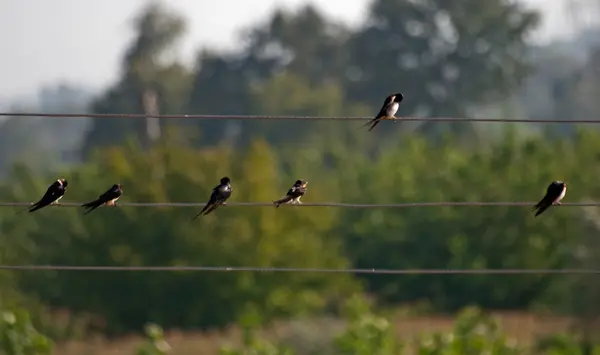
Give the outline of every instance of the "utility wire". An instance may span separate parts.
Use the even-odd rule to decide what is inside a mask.
[[[506,202],[421,202],[389,204],[363,204],[341,203],[329,203],[331,202],[319,203],[285,204],[279,205],[286,207],[329,207],[352,208],[398,208],[421,207],[472,207],[511,206],[533,206],[538,202],[512,202],[508,201]],[[124,207],[204,207],[206,203],[168,202],[125,202],[121,203],[117,203],[117,207],[121,206]],[[247,207],[274,207],[275,205],[271,202],[229,202],[224,206]],[[571,203],[562,203],[553,207],[567,206],[578,207],[585,207],[600,206],[600,202],[575,202]],[[0,207],[8,207],[31,206],[33,203],[25,202],[0,202]],[[81,207],[83,202],[62,202],[49,206],[56,207]]]
[[[282,272],[305,273],[336,273],[359,274],[383,274],[406,275],[509,275],[535,274],[537,275],[548,274],[560,274],[564,275],[585,274],[600,274],[600,269],[377,269],[373,268],[351,269],[309,268],[288,268],[266,267],[238,267],[216,266],[79,266],[71,265],[67,266],[61,265],[0,265],[0,270],[47,271],[115,271],[119,272],[130,271],[170,272],[179,271],[212,272]]]
[[[374,117],[321,116],[302,116],[260,115],[228,115],[206,114],[163,114],[155,116],[156,118],[171,119],[216,119],[239,120],[297,120],[304,121],[327,120],[354,121],[361,121],[370,120]],[[460,122],[494,122],[517,123],[552,123],[593,124],[600,124],[600,119],[511,119],[501,118],[497,119],[489,118],[470,118],[448,117],[398,117],[397,121],[437,121]],[[75,114],[69,113],[0,113],[0,117],[43,117],[66,118],[146,118],[146,114],[136,114],[116,113],[112,114],[88,113],[79,113]]]

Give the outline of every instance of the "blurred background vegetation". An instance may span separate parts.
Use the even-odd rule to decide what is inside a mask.
[[[289,354],[600,354],[599,305],[600,285],[597,275],[355,275],[295,273],[154,273],[1,271],[0,276],[0,354]],[[202,48],[193,69],[168,56],[187,28],[183,17],[157,2],[147,5],[134,21],[135,37],[122,57],[120,79],[100,94],[65,85],[42,90],[38,107],[13,106],[12,111],[83,113],[237,114],[367,116],[375,114],[387,94],[400,91],[406,96],[398,114],[457,117],[590,119],[599,116],[600,52],[586,31],[570,44],[533,45],[526,40],[541,20],[539,14],[511,0],[426,1],[372,0],[363,26],[351,29],[324,16],[311,5],[294,12],[278,10],[246,32],[244,45],[231,53]],[[217,120],[159,120],[158,130],[145,119],[98,118],[94,119],[15,117],[0,122],[0,201],[34,201],[59,174],[70,181],[65,201],[82,201],[95,197],[114,183],[124,184],[123,202],[204,202],[221,176],[230,176],[235,190],[230,201],[271,201],[281,196],[297,178],[310,181],[306,202],[382,203],[453,201],[532,201],[540,199],[550,181],[560,179],[570,184],[566,201],[597,200],[600,195],[600,134],[595,126],[521,124],[515,125],[424,122],[385,123],[369,134],[356,122]],[[557,268],[598,268],[600,212],[597,208],[556,208],[535,219],[527,207],[436,207],[401,209],[275,208],[226,208],[193,223],[189,221],[196,211],[184,208],[120,208],[99,210],[85,217],[76,209],[50,208],[31,215],[16,215],[7,208],[0,217],[0,264],[242,266],[313,268]]]

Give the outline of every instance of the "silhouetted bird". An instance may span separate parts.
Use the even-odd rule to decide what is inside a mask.
[[[200,213],[196,215],[193,219],[194,220],[201,215],[206,215],[210,213],[216,209],[221,205],[225,204],[225,201],[231,196],[232,190],[231,181],[228,177],[224,177],[220,179],[220,184],[213,188],[213,190],[209,200],[205,206]]]
[[[366,124],[361,127],[364,127],[371,124],[369,131],[371,131],[380,121],[385,119],[392,120],[396,119],[395,115],[398,110],[400,102],[404,101],[403,100],[403,96],[400,92],[387,97],[384,102],[382,107],[376,117],[374,118]]]
[[[119,184],[114,184],[111,188],[97,198],[96,200],[82,204],[82,207],[88,208],[84,215],[88,214],[97,208],[104,204],[108,206],[116,206],[116,201],[121,197],[122,193],[122,186]]]
[[[536,204],[532,209],[534,212],[537,208],[537,211],[535,215],[536,217],[541,214],[552,205],[560,205],[560,201],[564,198],[567,188],[567,184],[561,181],[554,181],[548,186],[546,194],[541,201]]]

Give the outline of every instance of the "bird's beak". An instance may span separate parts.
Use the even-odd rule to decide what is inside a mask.
[[[306,181],[303,185],[303,187],[307,187],[305,186],[309,183],[307,182]]]

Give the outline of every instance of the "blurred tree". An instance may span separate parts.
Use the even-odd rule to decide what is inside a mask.
[[[11,310],[5,309],[0,312],[0,354],[5,355],[52,355],[53,344],[51,340],[36,330],[31,323],[29,313],[23,309],[19,309]]]
[[[75,209],[50,208],[32,216],[27,226],[13,226],[29,236],[34,242],[30,252],[38,263],[90,265],[189,265],[285,267],[343,267],[348,265],[340,253],[339,238],[330,232],[335,221],[335,211],[323,211],[316,215],[307,210],[264,208],[222,208],[210,216],[190,222],[196,211],[186,209],[170,210],[165,208],[139,209],[124,208],[100,209],[85,217]],[[22,275],[22,286],[51,305],[93,313],[105,318],[109,332],[136,329],[149,319],[165,326],[208,327],[228,324],[249,307],[260,310],[266,319],[283,316],[318,312],[355,289],[349,277],[339,275],[264,273],[172,273],[160,274],[128,273],[106,273],[88,274],[74,273],[39,273]],[[220,178],[225,175],[232,177],[234,189],[232,201],[272,201],[286,191],[277,187],[291,183],[293,178],[278,176],[275,152],[263,141],[256,141],[244,152],[234,153],[223,147],[196,151],[164,138],[166,144],[159,144],[148,155],[135,145],[104,150],[87,165],[68,174],[71,190],[68,200],[86,200],[96,196],[116,181],[123,184],[125,201],[205,201]],[[40,193],[44,186],[42,182],[21,178],[23,185],[13,186],[12,199],[26,200]],[[165,176],[154,178],[158,156]]]
[[[89,126],[88,119],[29,117],[9,117],[0,121],[0,175],[7,175],[13,163],[22,161],[37,172],[45,172],[54,170],[61,165],[78,161],[79,155],[79,150],[84,133]],[[28,106],[15,105],[8,111],[17,112],[73,113],[86,112],[90,97],[89,92],[83,88],[68,84],[59,84],[42,88],[37,95],[39,103]]]
[[[164,333],[161,327],[155,324],[147,324],[145,327],[146,342],[137,349],[136,355],[165,355],[172,349],[168,343],[164,338]]]
[[[295,353],[292,349],[285,345],[260,339],[257,333],[261,324],[261,316],[255,311],[250,310],[246,313],[242,314],[239,320],[239,324],[242,328],[243,335],[242,338],[243,349],[238,349],[228,346],[221,347],[219,351],[219,355],[294,355]]]
[[[562,112],[565,117],[570,117],[574,119],[588,119],[596,117],[600,114],[600,105],[597,98],[600,93],[600,74],[598,70],[600,63],[600,47],[598,47],[590,56],[584,66],[578,71],[571,76],[571,80],[566,82],[563,88],[564,92],[569,104],[565,105],[564,109]]]
[[[349,257],[354,267],[395,269],[418,268],[563,268],[571,265],[573,249],[585,242],[589,223],[574,209],[556,208],[535,219],[525,207],[434,207],[399,210],[381,209],[287,208],[223,208],[208,217],[189,223],[196,211],[130,208],[101,209],[83,218],[78,210],[50,208],[28,217],[28,223],[22,223],[23,216],[6,215],[1,219],[2,237],[25,252],[17,254],[36,264],[123,265],[188,265],[322,267],[344,267]],[[254,140],[245,151],[235,152],[223,146],[196,150],[169,140],[168,136],[148,154],[135,144],[100,151],[89,163],[66,174],[74,187],[65,198],[78,201],[94,197],[117,181],[124,185],[126,201],[205,201],[221,175],[231,176],[235,190],[231,201],[271,201],[281,196],[298,177],[310,181],[306,202],[390,203],[429,201],[534,201],[540,199],[550,181],[561,178],[577,188],[569,191],[567,202],[600,194],[597,183],[600,140],[595,131],[581,131],[574,141],[559,140],[549,147],[543,137],[519,138],[508,131],[492,148],[470,151],[457,147],[454,139],[434,146],[417,137],[383,145],[377,155],[364,154],[365,142],[338,141],[316,146],[274,149],[263,140]],[[19,276],[26,291],[52,305],[104,315],[111,330],[137,329],[150,318],[166,326],[205,327],[229,323],[249,308],[256,309],[267,318],[310,313],[324,309],[355,290],[348,279],[333,275],[265,273],[184,273],[178,274],[110,273],[72,273],[25,273]],[[517,275],[498,277],[452,275],[411,275],[400,278],[381,275],[362,275],[370,292],[386,303],[427,300],[438,310],[455,310],[468,304],[507,309],[521,309],[545,302],[551,306],[570,302],[564,291],[570,289],[562,278],[550,275]],[[0,191],[1,200],[27,201],[36,198],[53,178],[38,181],[24,168],[18,168]],[[554,160],[558,151],[562,157],[561,165],[546,163]],[[154,174],[159,164],[164,170],[163,178]]]
[[[279,9],[264,23],[254,25],[244,33],[244,45],[238,53],[217,54],[205,49],[198,58],[198,69],[188,105],[192,111],[225,114],[317,115],[322,114],[342,115],[352,111],[336,109],[341,105],[341,97],[331,95],[336,83],[340,83],[348,53],[343,46],[350,33],[342,26],[327,19],[310,4],[293,14]],[[257,134],[265,136],[270,142],[276,141],[294,131],[299,125],[270,124],[271,129],[263,131],[268,125],[252,122],[230,122],[204,121],[199,124],[203,132],[203,144],[211,144],[224,138],[230,142],[239,137],[246,142]],[[265,87],[275,89],[275,85],[285,85],[287,90],[274,97],[264,95],[257,99],[257,92],[265,91]],[[317,97],[320,90],[325,91],[323,96]],[[316,128],[310,121],[306,127]],[[307,86],[315,93],[305,92]],[[319,110],[325,104],[329,110]],[[298,105],[305,101],[305,106]]]
[[[423,355],[447,355],[470,354],[509,355],[515,355],[524,353],[523,349],[516,347],[506,336],[502,330],[498,321],[491,317],[485,314],[479,308],[464,308],[458,315],[452,332],[444,334],[439,333],[423,336],[417,344],[416,353]]]
[[[187,107],[191,112],[200,113],[205,113],[237,115],[249,113],[250,101],[248,94],[249,81],[246,73],[242,70],[239,58],[235,55],[222,55],[209,50],[202,50],[198,57],[197,64],[197,72],[193,79]],[[194,127],[200,127],[203,145],[215,144],[223,139],[229,142],[234,141],[239,137],[243,123],[239,121],[219,120],[202,120],[195,122],[191,122],[187,125]]]
[[[371,312],[370,307],[366,300],[356,296],[348,301],[345,312],[349,323],[346,330],[335,339],[339,355],[394,355],[403,353],[403,344],[397,340],[395,327],[388,319],[376,315]]]
[[[265,23],[255,25],[245,33],[245,42],[243,68],[251,74],[253,82],[266,80],[283,71],[287,71],[302,77],[311,83],[318,83],[339,82],[344,73],[345,66],[349,58],[349,54],[345,49],[345,44],[351,33],[343,26],[325,17],[312,5],[306,5],[293,14],[280,9],[275,11]]]
[[[122,75],[117,84],[111,88],[91,106],[94,113],[145,113],[143,98],[145,93],[150,90],[156,93],[159,113],[165,114],[183,111],[191,77],[184,67],[169,57],[173,47],[184,33],[185,23],[182,18],[161,8],[157,3],[151,3],[135,21],[136,37],[124,56],[123,63]],[[92,127],[88,133],[84,148],[87,153],[95,146],[108,145],[122,143],[125,137],[131,135],[145,144],[149,143],[147,121],[143,119],[105,118],[97,118],[92,120]]]
[[[386,95],[400,91],[405,93],[405,99],[398,115],[465,116],[470,105],[479,104],[507,97],[525,77],[527,66],[524,61],[525,37],[535,26],[538,18],[535,12],[524,9],[522,4],[507,0],[453,2],[444,0],[419,1],[397,0],[374,0],[370,8],[368,25],[353,36],[350,42],[351,71],[352,75],[346,84],[349,100],[362,101],[378,107]],[[459,133],[473,134],[472,127],[465,123],[440,124],[436,122],[422,124],[420,130],[428,134],[437,135],[445,129]]]
[[[596,170],[581,175],[579,166],[595,166],[598,156],[599,143],[594,141],[595,134],[588,133],[577,135],[576,147],[565,141],[559,141],[549,147],[542,138],[531,137],[521,141],[507,134],[492,149],[467,152],[456,147],[456,140],[450,140],[439,146],[430,146],[421,138],[406,139],[399,144],[385,146],[379,158],[370,160],[348,151],[341,173],[336,179],[341,201],[355,203],[383,203],[453,201],[536,201],[541,198],[549,181],[562,178],[579,187],[566,198],[573,201],[600,193],[592,181]],[[527,210],[514,207],[430,207],[401,210],[388,209],[343,209],[338,232],[346,241],[346,252],[356,267],[372,269],[453,268],[537,268],[548,269],[565,267],[570,259],[571,248],[580,242],[584,226],[581,215],[565,209],[549,211],[551,218],[544,215],[535,219]],[[454,276],[444,275],[392,277],[383,275],[361,275],[368,283],[369,288],[383,300],[394,303],[407,301],[428,300],[436,309],[453,310],[472,303],[487,307],[512,309],[529,307],[547,291],[551,284],[562,281],[558,277],[539,275],[492,277]],[[545,163],[552,160],[558,151],[563,157],[559,166]]]

